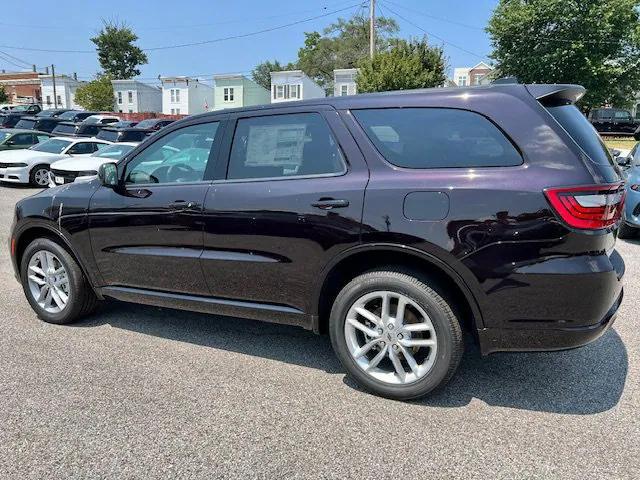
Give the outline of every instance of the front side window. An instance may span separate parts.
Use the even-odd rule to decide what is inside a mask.
[[[15,145],[23,146],[28,145],[32,145],[33,143],[33,138],[32,134],[28,133],[24,134],[18,134],[13,137],[13,141]]]
[[[117,161],[124,157],[124,156],[135,147],[133,145],[121,144],[116,144],[114,145],[106,145],[100,149],[91,156],[95,157],[106,158],[113,161]]]
[[[614,116],[615,118],[621,120],[627,120],[631,119],[631,115],[630,112],[622,110],[616,110]]]
[[[50,139],[46,141],[35,145],[30,149],[38,151],[49,153],[59,154],[63,152],[72,142],[67,140],[59,139]]]
[[[227,177],[229,179],[244,179],[271,178],[344,173],[345,166],[342,154],[326,122],[319,113],[304,113],[247,118],[238,120],[233,141]]]
[[[94,144],[90,142],[82,142],[74,145],[69,149],[67,153],[74,155],[84,155],[93,153],[96,149]]]
[[[127,184],[173,183],[196,182],[204,180],[204,176],[209,157],[216,138],[219,122],[212,122],[202,124],[192,125],[173,131],[152,144],[140,153],[127,164],[125,174],[125,180]]]
[[[375,146],[385,159],[396,166],[419,169],[457,167],[485,167],[512,166],[522,164],[522,157],[514,146],[496,126],[483,116],[469,111],[443,108],[389,108],[381,109],[353,110],[353,114]]]

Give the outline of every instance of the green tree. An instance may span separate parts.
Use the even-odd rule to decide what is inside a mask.
[[[347,20],[341,18],[320,32],[306,32],[304,45],[298,52],[297,66],[321,86],[328,90],[331,86],[333,79],[333,70],[340,68],[355,68],[362,59],[369,56],[369,18],[361,15],[357,15]],[[395,20],[379,16],[376,20],[376,47],[378,51],[387,49],[394,35],[399,29]]]
[[[94,37],[90,40],[95,44],[97,49],[99,62],[105,74],[109,75],[115,79],[128,79],[140,75],[140,71],[137,67],[148,62],[147,56],[139,47],[133,44],[139,38],[127,25],[104,21],[103,29]]]
[[[257,65],[251,72],[252,79],[261,86],[269,90],[271,89],[271,80],[270,73],[276,71],[289,70],[298,68],[293,62],[283,66],[277,59],[272,62],[267,60]]]
[[[415,39],[410,41],[402,40],[393,40],[389,49],[376,54],[373,59],[364,58],[360,63],[360,71],[356,78],[357,89],[360,93],[435,87],[440,86],[446,81],[446,62],[442,48],[428,45],[426,38],[419,40]]]
[[[4,86],[0,86],[0,103],[4,103],[8,102],[8,96],[5,90]]]
[[[608,103],[620,106],[628,104],[640,87],[640,45],[639,0],[500,0],[489,22],[487,29],[492,41],[493,49],[491,56],[497,63],[498,74],[502,76],[515,76],[522,83],[578,83],[588,89],[582,103],[588,108]]]
[[[110,77],[107,75],[100,75],[94,80],[80,86],[76,91],[75,98],[75,102],[87,110],[104,111],[112,111],[114,103],[114,93]]]

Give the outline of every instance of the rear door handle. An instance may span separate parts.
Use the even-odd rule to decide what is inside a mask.
[[[349,206],[349,201],[344,199],[333,199],[329,198],[327,199],[321,199],[316,202],[312,202],[311,206],[324,210],[328,210],[336,208],[344,208]]]

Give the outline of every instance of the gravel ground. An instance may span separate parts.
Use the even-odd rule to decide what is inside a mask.
[[[333,355],[328,339],[297,328],[109,302],[94,317],[73,326],[59,327],[37,320],[12,274],[6,244],[15,201],[34,192],[28,189],[0,187],[0,303],[5,307],[0,322],[0,479],[129,478],[337,478],[485,478],[640,479],[640,336],[638,325],[640,290],[640,242],[617,242],[627,264],[626,297],[614,329],[588,347],[566,352],[526,354],[496,354],[482,360],[475,349],[468,350],[456,378],[436,396],[412,404],[381,399],[359,390],[345,374]]]

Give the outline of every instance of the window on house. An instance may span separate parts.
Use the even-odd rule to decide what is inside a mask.
[[[47,105],[51,105],[52,104],[51,97],[52,96],[48,95],[46,97],[46,103]]]
[[[276,98],[278,99],[280,99],[284,98],[284,85],[277,85],[276,88]]]
[[[337,174],[345,171],[343,156],[325,121],[319,113],[305,113],[246,118],[238,120],[231,152],[227,178],[234,179],[274,178],[312,175]]]
[[[485,74],[474,74],[474,85],[480,85],[480,82],[484,75]]]
[[[180,91],[181,90],[177,89],[175,91],[175,102],[178,103],[180,102]]]
[[[224,101],[227,102],[233,102],[234,100],[234,88],[232,87],[226,87],[223,92],[224,94]]]
[[[341,85],[341,88],[340,92],[341,96],[345,96],[348,95],[348,85]]]
[[[178,115],[180,115],[180,108],[176,108],[175,113]]]
[[[170,89],[170,102],[175,103],[175,91],[174,89]]]
[[[128,102],[129,104],[133,103],[133,91],[128,91]]]
[[[122,93],[123,92],[119,91],[117,93],[117,102],[118,104],[122,104],[123,102]]]
[[[62,100],[60,95],[57,95],[57,100],[58,106],[61,106],[62,104]]]
[[[129,113],[133,113],[133,109],[129,109],[128,111]]]
[[[173,107],[170,111],[173,116],[175,114],[175,110]]]
[[[301,98],[300,97],[300,89],[299,85],[290,85],[290,98],[297,99]]]
[[[459,76],[458,79],[458,86],[466,86],[467,82],[467,80],[466,76]]]

